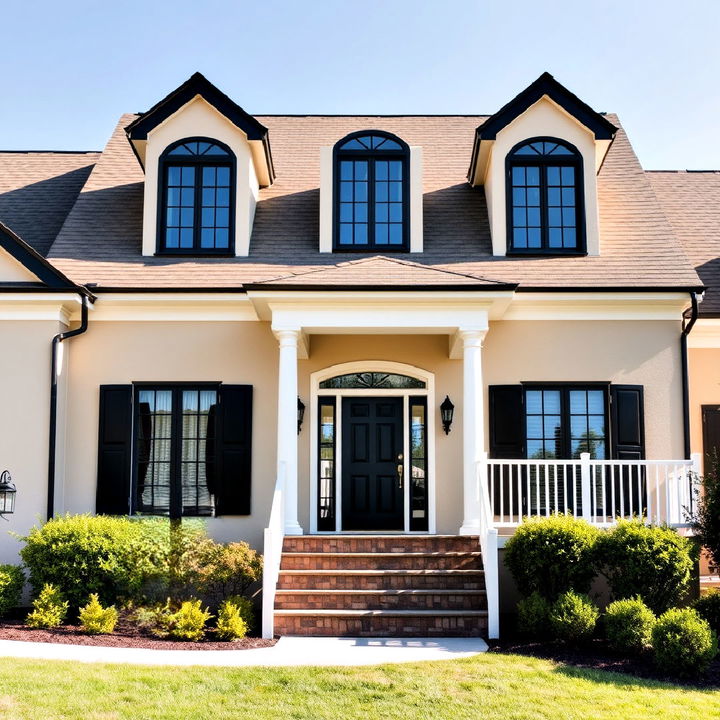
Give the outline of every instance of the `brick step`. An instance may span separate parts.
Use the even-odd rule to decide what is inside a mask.
[[[478,537],[429,535],[304,535],[302,536],[285,536],[283,552],[366,552],[393,552],[397,553],[418,552],[474,552],[480,550]]]
[[[341,552],[285,552],[282,556],[281,569],[325,569],[329,570],[374,569],[482,569],[481,552],[410,552],[406,553],[388,552],[353,553]]]
[[[357,570],[281,570],[279,576],[278,589],[341,589],[350,590],[423,589],[484,590],[484,572],[478,569],[440,570],[392,569]]]
[[[291,609],[311,611],[317,609],[340,609],[363,610],[375,609],[398,610],[484,610],[488,607],[484,590],[420,590],[416,589],[396,590],[301,590],[285,589],[276,591],[275,605],[277,609]]]
[[[487,615],[486,611],[386,610],[312,610],[308,611],[296,610],[278,610],[275,614],[275,623],[276,633],[280,635],[343,636],[368,637],[423,637],[454,636],[480,636],[487,633]]]

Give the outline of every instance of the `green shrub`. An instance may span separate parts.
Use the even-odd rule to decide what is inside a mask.
[[[180,523],[161,518],[136,518],[81,515],[67,515],[49,521],[40,527],[33,528],[27,537],[21,555],[30,575],[30,582],[36,593],[48,582],[60,588],[75,612],[92,593],[97,594],[101,603],[110,604],[118,600],[141,599],[148,593],[157,597],[167,597],[168,589],[185,585],[188,573],[186,557],[205,537],[204,524],[192,521]]]
[[[232,595],[227,599],[231,602],[239,609],[240,616],[246,624],[249,632],[254,628],[255,618],[255,610],[254,603],[251,598],[239,595]]]
[[[82,629],[89,634],[109,634],[114,631],[118,618],[118,613],[114,606],[104,608],[99,601],[97,594],[92,594],[89,601],[84,607],[80,609],[79,618]]]
[[[165,604],[151,609],[146,609],[136,614],[136,620],[140,626],[148,630],[157,637],[188,641],[200,641],[204,636],[206,623],[212,616],[208,610],[202,609],[200,600],[187,600],[182,602],[176,610],[169,597]]]
[[[33,609],[27,617],[26,624],[33,628],[54,628],[62,624],[67,614],[68,608],[68,602],[63,597],[59,589],[51,584],[46,584],[42,589],[39,595],[33,602]]]
[[[689,540],[680,536],[674,529],[664,526],[646,526],[639,520],[623,520],[602,536],[598,545],[598,552],[603,562],[602,570],[608,580],[614,600],[640,596],[650,609],[659,614],[678,603],[686,593],[693,566],[693,546]]]
[[[695,512],[690,519],[701,544],[708,551],[713,565],[720,568],[720,455],[715,447],[705,458],[705,473],[700,479],[700,485],[695,494]]]
[[[560,594],[569,590],[587,592],[595,575],[595,545],[600,532],[587,522],[567,515],[558,514],[543,518],[536,518],[525,520],[505,545],[505,561],[521,591],[526,595],[537,592],[552,601]]]
[[[11,610],[18,606],[21,596],[25,580],[24,574],[19,566],[9,565],[0,565],[0,617],[4,616]]]
[[[700,616],[708,622],[710,626],[716,634],[720,634],[720,591],[716,590],[712,590],[696,600],[693,606]]]
[[[656,619],[653,613],[640,598],[616,600],[607,607],[604,619],[606,637],[613,648],[620,652],[627,653],[635,653],[640,652],[650,646],[652,632]]]
[[[241,615],[240,609],[237,604],[230,600],[226,600],[221,605],[219,610],[216,631],[217,636],[222,640],[230,641],[243,638],[247,633],[248,629],[248,625]]]
[[[549,625],[549,617],[550,605],[548,601],[536,591],[526,597],[521,599],[517,604],[517,614],[518,612],[517,624],[519,632],[532,638],[537,639],[543,638],[548,635]]]
[[[652,632],[652,641],[655,663],[661,671],[674,676],[693,676],[702,673],[708,666],[717,653],[717,636],[706,621],[700,617],[695,610],[674,608],[664,613],[657,621]]]
[[[230,543],[225,545],[206,539],[189,552],[187,558],[188,578],[199,594],[217,603],[230,598],[244,595],[250,586],[262,578],[262,557],[245,542]]]
[[[549,621],[551,631],[556,638],[570,643],[577,643],[589,639],[593,634],[599,615],[598,609],[586,595],[579,594],[571,590],[560,595],[550,608]]]

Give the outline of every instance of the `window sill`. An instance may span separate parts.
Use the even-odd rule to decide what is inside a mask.
[[[395,246],[391,247],[385,246],[361,246],[343,247],[337,246],[332,249],[332,253],[377,253],[381,254],[400,253],[406,254],[410,252],[410,248],[403,246]]]
[[[206,258],[229,258],[236,257],[235,253],[230,251],[226,252],[212,252],[190,251],[185,252],[179,251],[158,251],[153,254],[153,257],[174,257],[195,258],[199,257]]]

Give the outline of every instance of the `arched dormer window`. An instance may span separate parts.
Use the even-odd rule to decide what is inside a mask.
[[[568,143],[554,138],[535,138],[523,142],[513,148],[507,158],[508,236],[508,252],[522,254],[583,254],[585,250],[585,235],[583,205],[583,174],[582,157],[576,148]]]
[[[405,251],[409,249],[409,147],[401,139],[391,134],[375,130],[352,133],[337,143],[334,149],[334,249],[341,251],[379,250],[390,251]]]
[[[158,252],[170,254],[188,254],[193,255],[216,254],[226,255],[234,253],[235,160],[235,156],[229,148],[220,142],[206,138],[188,138],[170,145],[160,158],[161,199],[160,208]]]

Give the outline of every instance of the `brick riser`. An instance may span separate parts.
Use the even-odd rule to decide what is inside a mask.
[[[484,618],[466,617],[355,617],[351,618],[337,617],[304,616],[300,617],[277,616],[275,624],[277,634],[282,635],[372,637],[476,637],[485,635],[487,631],[487,623]]]
[[[359,610],[370,608],[393,610],[407,609],[432,610],[487,610],[485,594],[468,594],[461,591],[456,594],[415,593],[411,594],[356,594],[352,592],[340,594],[331,592],[321,593],[279,593],[276,597],[275,605],[277,609],[309,609],[336,609]]]
[[[415,569],[437,569],[441,570],[462,569],[474,569],[482,571],[482,562],[479,554],[458,554],[444,555],[440,554],[419,556],[412,554],[391,553],[387,554],[362,554],[358,555],[344,554],[319,554],[285,553],[282,558],[281,570],[288,570],[296,569],[303,570],[334,570]]]
[[[286,537],[275,604],[275,633],[281,635],[427,637],[484,635],[487,629],[486,604],[483,567],[477,538],[451,536],[334,535]]]

